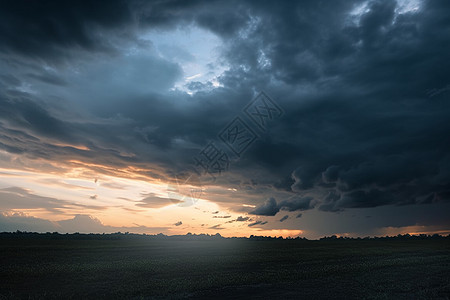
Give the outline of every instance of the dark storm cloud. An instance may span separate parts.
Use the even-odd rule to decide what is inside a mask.
[[[28,99],[26,94],[22,95],[19,94],[8,97],[0,97],[0,116],[3,120],[7,120],[14,125],[18,127],[27,127],[34,131],[37,134],[41,134],[45,136],[60,138],[64,140],[65,133],[69,134],[69,128],[60,120],[51,115],[48,111],[38,104]]]
[[[279,203],[273,198],[263,204],[258,202],[253,214],[272,216],[281,210],[296,211],[318,207],[326,212],[351,208],[366,208],[392,204],[401,205],[450,201],[450,185],[449,124],[450,104],[448,92],[428,98],[427,91],[447,86],[450,81],[450,18],[446,12],[450,7],[449,1],[422,1],[418,10],[401,13],[396,1],[303,1],[278,3],[274,1],[202,2],[195,1],[115,2],[105,6],[102,2],[81,2],[68,7],[62,2],[32,2],[28,5],[20,2],[5,1],[1,3],[0,42],[3,58],[14,58],[29,68],[24,74],[3,74],[0,81],[2,130],[0,140],[3,149],[12,153],[33,153],[33,157],[78,157],[116,166],[150,162],[161,167],[165,172],[150,175],[155,177],[172,176],[192,162],[192,157],[228,123],[255,95],[254,91],[266,90],[283,108],[286,114],[271,126],[232,168],[228,175],[236,178],[227,185],[243,186],[254,196],[261,187],[270,187],[286,196]],[[110,69],[96,69],[101,76],[86,76],[82,89],[75,85],[71,90],[97,119],[114,120],[114,124],[80,123],[63,118],[63,114],[33,93],[24,91],[25,78],[66,89],[73,81],[38,67],[40,57],[49,61],[81,49],[87,52],[117,51],[118,40],[133,43],[144,28],[172,28],[192,24],[216,33],[223,41],[221,56],[229,68],[218,79],[222,86],[214,89],[211,82],[189,83],[193,96],[180,91],[167,91],[181,75],[180,66],[154,57],[149,63],[164,79],[137,93],[133,81],[147,87],[142,70],[136,71],[135,76],[112,77]],[[90,152],[53,148],[39,141],[52,138],[69,143],[81,143],[90,147]],[[90,82],[96,82],[101,91],[82,93]],[[143,61],[138,59],[132,65],[141,65]],[[364,5],[358,15],[354,9]],[[133,158],[120,153],[133,153]],[[250,179],[254,185],[244,185]]]
[[[313,197],[308,197],[294,196],[286,200],[280,202],[279,205],[280,209],[290,211],[306,210],[314,207],[314,203],[312,203]]]
[[[257,215],[272,216],[274,216],[280,209],[277,204],[275,199],[273,198],[268,199],[265,203],[258,207],[250,213]]]
[[[218,34],[225,36],[231,36],[245,25],[249,17],[248,12],[237,9],[244,6],[237,3],[230,5],[216,1],[203,2],[197,1],[154,1],[148,2],[116,0],[106,2],[98,1],[59,1],[55,0],[33,1],[3,1],[0,5],[0,49],[3,53],[24,55],[33,58],[42,58],[49,62],[57,61],[61,58],[73,58],[72,50],[96,51],[113,53],[117,52],[118,44],[125,41],[139,42],[136,34],[139,29],[146,28],[160,28],[167,29],[192,23],[205,27]],[[183,57],[190,57],[186,52]]]
[[[98,30],[110,30],[117,29],[132,22],[133,16],[129,6],[125,1],[109,1],[107,6],[103,1],[58,1],[47,0],[43,1],[1,1],[0,6],[0,50],[7,53],[22,54],[34,58],[44,58],[50,60],[67,55],[66,50],[79,48],[87,50],[107,50],[113,47],[109,43],[107,38],[99,34]]]
[[[313,198],[311,197],[302,197],[294,196],[290,198],[279,202],[278,202],[272,197],[263,204],[257,207],[252,211],[250,212],[251,214],[269,216],[273,216],[277,214],[281,210],[291,211],[306,210],[313,208],[315,206],[312,202]]]
[[[45,72],[42,73],[44,74],[35,74],[31,73],[27,75],[30,77],[36,79],[48,84],[55,85],[66,86],[67,84],[67,82],[54,74],[49,74]]]
[[[279,8],[272,7],[268,18],[270,4],[261,5],[258,10],[265,21],[255,25],[254,32],[245,38],[232,40],[229,47],[229,59],[247,67],[248,71],[240,68],[225,75],[225,82],[238,88],[247,83],[253,85],[255,80],[264,84],[263,77],[276,77],[286,84],[274,95],[282,99],[286,114],[278,127],[271,132],[271,139],[252,148],[247,158],[254,160],[280,175],[290,172],[290,176],[282,176],[274,186],[280,189],[299,193],[323,191],[323,196],[316,194],[315,198],[324,203],[319,207],[324,210],[337,210],[356,207],[372,207],[389,204],[405,204],[449,201],[448,194],[450,178],[445,170],[448,159],[449,140],[445,137],[450,130],[448,122],[450,104],[443,95],[431,103],[424,95],[432,87],[446,86],[450,80],[448,53],[450,48],[449,33],[450,18],[441,12],[449,7],[445,1],[424,2],[418,11],[396,15],[396,1],[369,1],[362,15],[352,17],[348,14],[354,5],[349,2],[328,4],[335,7],[320,8],[318,3],[288,4]],[[257,214],[274,215],[279,206],[273,199],[255,210]],[[271,64],[263,66],[258,61],[258,53],[254,49],[262,50]],[[313,21],[312,12],[321,16],[326,22]],[[303,18],[287,17],[297,14]],[[298,165],[293,171],[291,165]],[[302,86],[307,92],[301,92]],[[331,193],[335,197],[326,197]]]

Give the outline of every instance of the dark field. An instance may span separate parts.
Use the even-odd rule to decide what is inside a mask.
[[[98,239],[57,239],[49,237],[16,238],[0,237],[0,299],[29,298],[33,299],[62,298],[130,298],[134,299],[185,298],[222,298],[239,299],[258,298],[271,299],[301,298],[410,299],[450,299],[450,239],[366,240],[333,240],[317,241],[295,240],[274,240],[260,241],[244,239],[212,239],[203,241],[195,240],[155,239],[123,236],[116,240]]]

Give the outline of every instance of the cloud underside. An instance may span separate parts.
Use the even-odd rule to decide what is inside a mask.
[[[266,132],[258,131],[259,137],[218,183],[225,187],[244,190],[255,208],[247,211],[254,215],[273,216],[281,211],[293,212],[314,209],[329,211],[395,205],[414,205],[450,202],[450,122],[450,92],[444,88],[450,83],[450,22],[448,1],[422,1],[416,10],[399,12],[399,3],[392,1],[366,1],[363,10],[360,1],[332,1],[325,5],[312,1],[278,3],[245,1],[233,2],[210,1],[206,3],[175,1],[148,3],[138,1],[80,2],[67,5],[62,1],[4,1],[0,5],[0,146],[5,167],[61,170],[80,165],[96,173],[170,182],[178,175],[191,173],[194,156],[241,112],[257,91],[264,90],[284,109],[284,115],[270,124]],[[184,76],[181,64],[156,53],[147,32],[154,29],[170,31],[183,26],[203,28],[221,39],[220,58],[227,66],[215,86],[210,82],[190,82],[190,93],[173,87]],[[35,206],[55,211],[80,206],[75,203],[46,199],[23,190],[2,190],[2,209],[23,207],[21,197],[33,198]],[[135,205],[144,208],[158,208],[175,202],[150,194]],[[42,167],[41,160],[60,163]],[[262,225],[256,221],[248,226]]]

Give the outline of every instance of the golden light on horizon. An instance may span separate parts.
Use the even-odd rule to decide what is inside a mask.
[[[62,203],[61,207],[51,208],[36,208],[10,209],[12,213],[23,213],[30,217],[42,218],[55,222],[70,219],[74,216],[81,214],[88,214],[99,220],[104,226],[125,227],[144,226],[151,228],[161,228],[164,234],[185,234],[189,232],[216,234],[220,233],[224,236],[279,235],[286,237],[300,235],[304,231],[298,230],[266,230],[256,227],[249,227],[247,222],[228,222],[242,217],[243,213],[233,212],[228,209],[208,200],[207,188],[198,199],[185,205],[179,199],[179,203],[172,198],[183,199],[194,186],[181,182],[178,190],[170,190],[171,182],[166,183],[158,179],[150,180],[146,177],[136,173],[146,172],[150,169],[135,167],[115,168],[99,164],[87,163],[76,160],[71,160],[66,163],[53,163],[60,171],[41,172],[37,171],[0,168],[0,187],[15,186],[23,190],[16,192],[17,196],[23,197],[20,193],[27,193],[33,197],[45,197],[55,205],[58,200]],[[158,197],[162,203],[145,204],[146,194]],[[103,173],[97,173],[92,169],[107,170]],[[242,207],[254,208],[254,205],[243,204]],[[174,226],[177,222],[184,220],[182,225]],[[215,194],[220,186],[214,186]],[[221,214],[212,214],[220,210]]]

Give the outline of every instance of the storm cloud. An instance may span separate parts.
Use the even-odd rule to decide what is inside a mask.
[[[292,211],[305,210],[313,208],[315,206],[312,202],[313,198],[309,197],[294,197],[277,203],[277,201],[273,198],[271,198],[251,212],[249,213],[256,215],[273,216],[277,214],[281,210]]]
[[[20,164],[31,167],[39,160],[57,161],[66,166],[81,162],[98,173],[173,183],[180,174],[193,174],[194,156],[213,140],[230,156],[230,167],[214,184],[227,189],[239,190],[242,196],[225,198],[217,192],[211,200],[223,204],[231,198],[230,210],[271,217],[282,211],[295,212],[301,222],[299,211],[318,210],[331,213],[358,208],[370,209],[381,206],[440,205],[450,202],[450,106],[448,86],[450,82],[450,3],[444,0],[428,1],[288,1],[281,4],[274,1],[164,1],[152,2],[130,1],[87,2],[47,1],[1,1],[0,9],[0,148],[15,158],[3,162],[4,167]],[[245,116],[243,109],[261,91],[265,91],[283,110],[283,115],[263,131],[245,118],[257,135],[255,142],[239,158],[221,143],[218,134],[237,116]],[[206,71],[190,73],[190,69],[202,63],[188,47],[181,49],[173,40],[160,43],[158,32],[168,33],[186,30],[206,32],[219,42],[213,45],[218,57],[205,62],[205,68],[216,75],[199,79]],[[35,196],[25,190],[1,189],[1,196],[10,195],[1,209],[34,208],[20,197],[25,195],[48,211],[78,205]],[[148,194],[134,204],[141,208],[158,208],[174,203],[154,194]],[[249,221],[248,217],[239,217],[236,222]],[[247,226],[263,225],[260,220]],[[243,202],[254,208],[242,208]],[[183,38],[178,32],[172,39]]]

